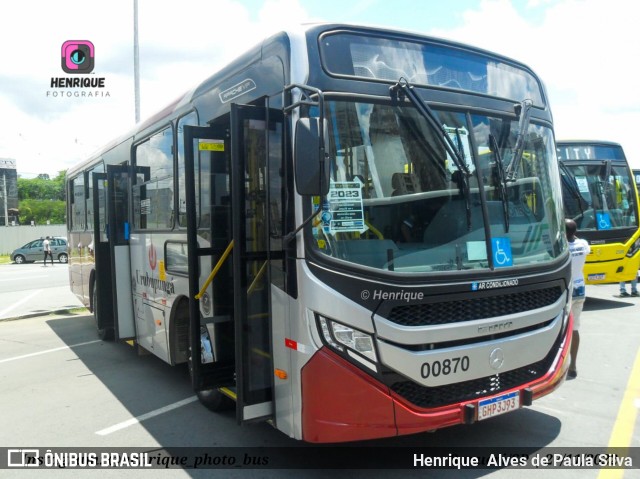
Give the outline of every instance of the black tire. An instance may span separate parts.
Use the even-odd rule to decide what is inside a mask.
[[[60,263],[68,263],[68,255],[65,253],[61,253],[58,257],[58,259]]]
[[[235,403],[232,399],[225,395],[217,389],[209,389],[211,390],[198,391],[196,393],[201,403],[208,409],[215,412],[220,412],[232,409],[235,405]]]
[[[229,410],[235,407],[235,401],[222,393],[217,388],[198,391],[195,392],[200,402],[208,409],[214,412],[220,412]],[[188,362],[190,379],[193,384],[193,372],[192,368],[193,348],[189,347]],[[189,338],[191,338],[191,334],[189,334]]]
[[[99,316],[97,305],[97,286],[94,282],[94,286],[92,292],[92,299],[91,304],[97,331],[99,338],[104,341],[112,341],[115,335],[113,328],[108,328],[102,327],[102,323]]]
[[[14,262],[17,264],[22,264],[26,263],[25,258],[24,256],[20,255],[16,255],[14,259]]]

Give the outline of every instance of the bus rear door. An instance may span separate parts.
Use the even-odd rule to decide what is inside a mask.
[[[99,334],[104,339],[131,339],[135,337],[135,328],[130,294],[131,286],[129,241],[130,226],[128,213],[129,167],[125,165],[107,165],[107,173],[93,173],[94,209],[95,214],[94,229],[94,248],[95,268],[92,285],[92,298],[91,302]],[[119,294],[118,289],[124,293]]]

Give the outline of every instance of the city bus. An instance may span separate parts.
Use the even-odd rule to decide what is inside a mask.
[[[562,214],[562,196],[551,112],[542,82],[525,64],[470,46],[405,32],[340,24],[310,25],[272,36],[67,172],[70,288],[94,314],[98,335],[105,340],[129,341],[172,365],[186,363],[195,392],[210,410],[234,408],[238,424],[264,420],[292,438],[314,443],[335,443],[397,436],[481,421],[524,407],[559,387],[565,379],[572,328],[570,309],[570,261]]]
[[[591,252],[587,257],[584,269],[587,284],[600,284],[634,280],[640,265],[640,228],[638,220],[638,196],[634,175],[628,163],[621,145],[610,141],[568,140],[556,142],[563,190],[564,215],[568,218],[575,219],[578,228],[577,235],[588,241],[591,246]]]

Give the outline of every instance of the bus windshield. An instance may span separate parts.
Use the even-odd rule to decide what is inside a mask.
[[[527,127],[523,152],[514,180],[505,179],[504,170],[509,168],[519,134],[519,119],[443,110],[434,111],[444,129],[436,129],[409,104],[391,104],[339,101],[329,101],[325,103],[328,122],[331,181],[327,198],[313,198],[313,207],[322,209],[311,229],[313,246],[318,252],[335,259],[388,271],[421,273],[520,266],[552,260],[560,255],[566,247],[559,207],[561,194],[556,186],[558,171],[551,128],[531,123]],[[444,148],[443,134],[448,135],[459,153],[456,162]]]
[[[628,167],[624,164],[600,161],[589,164],[564,164],[561,170],[564,189],[564,206],[566,216],[572,218],[576,221],[579,230],[610,230],[622,228],[637,227],[635,192]]]

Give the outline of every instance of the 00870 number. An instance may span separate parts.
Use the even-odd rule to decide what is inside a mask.
[[[442,375],[447,375],[454,374],[460,371],[467,371],[470,366],[470,361],[468,356],[464,356],[447,359],[441,361],[437,360],[432,362],[426,362],[422,364],[421,371],[421,376],[425,379],[431,377],[438,377]]]

